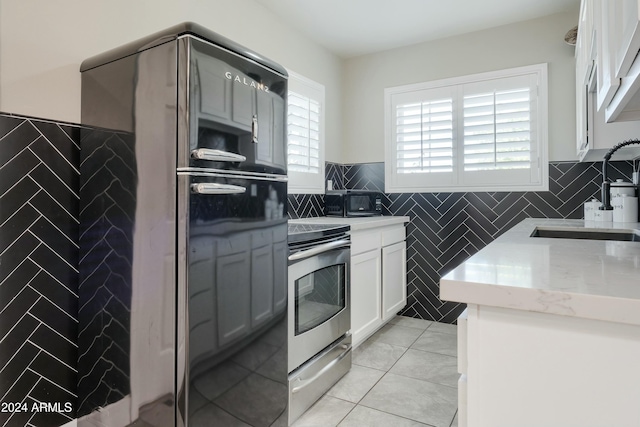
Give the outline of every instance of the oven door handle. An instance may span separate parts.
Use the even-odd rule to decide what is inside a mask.
[[[310,378],[306,380],[300,385],[291,389],[292,394],[297,393],[313,383],[319,378],[323,376],[326,372],[330,370],[343,359],[348,355],[352,348],[352,345],[343,344],[341,347],[345,350],[336,358],[329,363],[318,372]]]
[[[288,258],[289,261],[296,261],[304,259],[326,252],[339,248],[344,247],[349,247],[351,243],[350,240],[343,239],[339,240],[322,244],[310,249],[298,252],[291,255]]]

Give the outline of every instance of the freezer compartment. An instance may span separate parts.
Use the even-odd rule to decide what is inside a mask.
[[[286,98],[287,82],[285,77],[257,63],[240,58],[235,54],[212,44],[192,39],[190,54],[190,125],[192,129],[187,163],[178,167],[195,167],[278,174],[286,174]]]
[[[289,374],[289,426],[298,418],[341,378],[350,370],[352,362],[352,339],[351,334],[347,333],[339,340],[335,342],[296,370]]]

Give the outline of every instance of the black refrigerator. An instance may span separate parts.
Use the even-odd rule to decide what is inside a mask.
[[[202,426],[287,426],[287,198],[286,123],[287,73],[283,67],[197,24],[185,23],[88,59],[82,63],[82,102],[80,219],[78,407],[79,425]]]

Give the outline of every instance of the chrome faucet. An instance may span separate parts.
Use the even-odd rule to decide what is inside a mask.
[[[602,204],[599,208],[599,210],[614,210],[610,203],[610,182],[607,175],[608,163],[612,155],[619,149],[626,146],[634,144],[640,144],[640,139],[631,139],[622,142],[612,147],[605,155],[603,161],[602,169],[603,181],[601,191]]]

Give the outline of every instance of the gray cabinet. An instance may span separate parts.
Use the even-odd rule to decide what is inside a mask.
[[[247,334],[251,327],[250,310],[251,312],[250,251],[246,251],[229,255],[218,256],[216,260],[217,311],[218,325],[218,342],[221,347]]]
[[[228,238],[207,234],[205,229],[202,235],[192,237],[190,244],[189,263],[189,321],[190,335],[192,339],[190,357],[195,359],[216,353],[248,335],[286,310],[287,304],[287,259],[288,253],[286,223],[281,227],[237,233]]]

